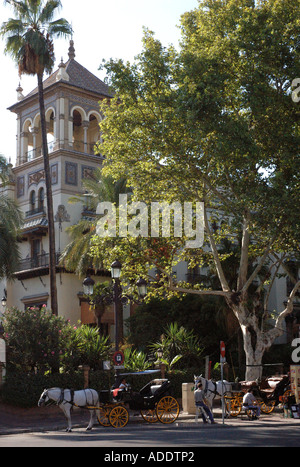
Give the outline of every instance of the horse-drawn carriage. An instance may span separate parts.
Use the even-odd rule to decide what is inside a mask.
[[[130,387],[121,389],[117,387],[111,391],[100,391],[99,395],[100,401],[98,420],[102,426],[125,427],[128,422],[129,418],[129,410],[139,412],[145,421],[150,423],[154,423],[159,421],[164,424],[171,424],[178,418],[179,412],[179,405],[176,399],[172,395],[171,383],[166,379],[154,379],[148,383],[138,392],[132,391]],[[142,373],[128,373],[121,376],[134,376]]]
[[[129,420],[129,411],[131,410],[140,413],[145,421],[152,423],[159,422],[166,424],[171,424],[178,418],[179,412],[179,405],[176,399],[172,395],[171,383],[166,379],[154,379],[148,383],[139,392],[133,392],[130,387],[120,389],[118,383],[114,389],[98,392],[92,389],[88,389],[79,391],[65,390],[58,388],[47,389],[41,395],[38,405],[41,406],[52,401],[58,405],[63,411],[68,421],[68,426],[67,431],[71,431],[72,426],[71,421],[71,412],[72,408],[84,408],[89,410],[91,414],[90,423],[86,429],[91,430],[96,416],[100,425],[107,427],[110,426],[117,428],[122,428],[126,426]],[[153,370],[143,372],[122,374],[122,377],[131,375],[132,376],[150,374],[157,372]]]
[[[242,413],[243,397],[250,388],[254,388],[254,394],[263,413],[268,414],[272,413],[277,406],[287,398],[291,394],[290,387],[290,381],[288,376],[284,375],[279,377],[271,377],[266,379],[259,384],[255,381],[244,381],[240,382],[234,387],[230,393],[225,394],[226,409],[228,414],[233,417],[236,417]]]

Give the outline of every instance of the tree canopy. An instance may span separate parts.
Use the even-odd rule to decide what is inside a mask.
[[[281,267],[285,267],[287,261],[297,257],[300,237],[298,205],[300,160],[299,107],[292,99],[292,82],[300,73],[299,49],[300,5],[288,0],[202,0],[196,9],[183,15],[181,19],[182,42],[178,52],[172,47],[165,48],[150,30],[145,30],[142,51],[133,64],[111,60],[104,65],[116,97],[109,105],[101,104],[106,118],[101,124],[103,139],[100,152],[107,157],[103,172],[116,178],[126,177],[133,188],[135,199],[149,203],[154,200],[204,202],[205,240],[203,248],[183,251],[181,239],[169,238],[120,239],[122,246],[118,250],[115,243],[110,253],[123,258],[127,274],[145,272],[147,267],[154,266],[160,277],[152,282],[154,293],[160,290],[158,282],[165,287],[165,292],[222,295],[238,319],[243,332],[249,377],[253,368],[260,365],[263,354],[281,332],[281,324],[286,314],[291,312],[295,295],[300,283],[293,277],[294,288],[283,310],[276,310],[277,320],[273,330],[268,327],[269,310],[268,306],[269,292]],[[219,281],[215,290],[176,283],[171,271],[178,260],[186,258],[191,266],[213,264]],[[229,258],[220,251],[221,240],[227,238],[237,247],[235,254],[238,261],[234,280],[226,274],[222,262]],[[106,239],[98,238],[94,252],[102,256]],[[249,295],[250,288],[256,283],[256,292]]]

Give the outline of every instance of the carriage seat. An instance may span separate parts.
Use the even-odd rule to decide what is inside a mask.
[[[152,386],[151,387],[151,394],[154,395],[155,395],[156,391],[160,389],[161,387],[161,385],[154,385]]]

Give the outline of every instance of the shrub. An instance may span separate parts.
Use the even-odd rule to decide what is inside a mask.
[[[67,322],[61,317],[57,317],[44,307],[40,309],[32,307],[22,311],[15,308],[5,311],[4,320],[5,338],[7,346],[7,356],[8,368],[14,371],[37,372],[43,374],[49,372],[58,373],[60,368],[65,372],[77,370],[79,365],[87,364],[94,369],[101,369],[102,359],[107,359],[110,349],[110,345],[107,337],[99,336],[98,328],[92,328],[86,325],[80,326],[74,326]]]
[[[5,312],[3,325],[5,330],[5,338],[7,345],[7,360],[11,366],[17,370],[26,368],[32,372],[36,369],[45,371],[59,368],[60,359],[65,347],[64,330],[66,326],[63,318],[54,316],[51,312],[44,307],[40,309],[32,307],[23,311],[13,308]]]
[[[27,374],[22,372],[8,373],[5,379],[5,383],[1,389],[1,398],[2,402],[12,405],[27,408],[36,406],[40,396],[45,388],[58,387],[64,388],[83,389],[83,375],[82,371],[72,373],[66,374],[43,375],[39,374]]]
[[[94,328],[84,325],[74,329],[66,343],[66,347],[64,355],[62,357],[62,364],[65,370],[72,370],[77,369],[79,365],[87,364],[94,370],[102,369],[102,361],[110,359],[108,358],[111,347],[109,341],[109,337],[101,336],[100,337],[98,328]]]

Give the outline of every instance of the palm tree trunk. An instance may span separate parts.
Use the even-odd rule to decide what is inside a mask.
[[[38,87],[39,93],[40,115],[41,120],[42,142],[44,162],[45,177],[46,181],[47,203],[48,222],[49,234],[49,263],[50,285],[51,307],[53,315],[58,315],[57,288],[56,283],[56,255],[55,240],[54,217],[53,205],[52,188],[48,150],[47,136],[45,112],[43,82],[43,74],[38,74]]]

